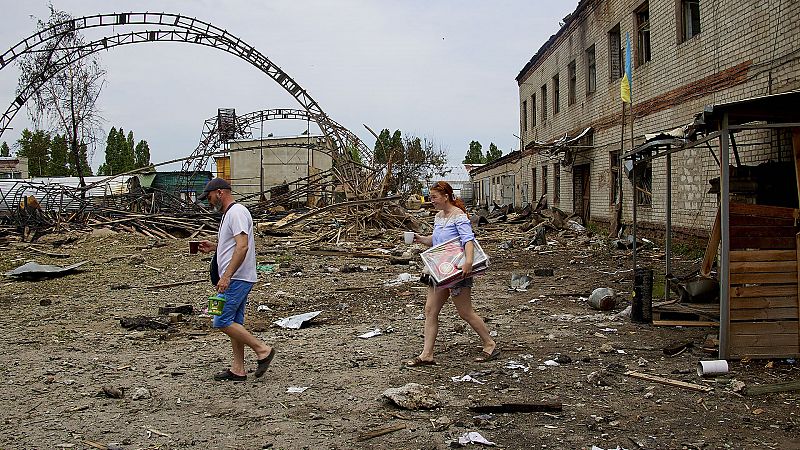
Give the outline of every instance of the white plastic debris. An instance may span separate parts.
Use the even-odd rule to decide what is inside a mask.
[[[311,312],[280,319],[273,323],[277,325],[282,328],[295,329],[301,328],[302,324],[306,322],[311,320],[320,314],[323,311],[315,311]]]
[[[268,305],[264,304],[257,306],[257,311],[260,312],[266,312],[273,311]]]
[[[513,360],[509,360],[505,366],[503,368],[515,370],[516,369],[521,369],[525,372],[527,372],[531,369],[529,365],[524,365]]]
[[[461,445],[466,445],[471,443],[475,443],[484,445],[489,446],[495,446],[496,444],[484,438],[480,433],[476,432],[468,432],[458,438],[458,443]]]
[[[451,378],[453,382],[471,382],[479,384],[484,384],[484,382],[482,382],[476,379],[469,375],[464,375],[460,377],[456,376]]]
[[[411,282],[419,281],[419,277],[412,275],[409,273],[400,273],[396,279],[386,281],[383,286],[396,286],[404,283]]]
[[[376,329],[360,335],[357,337],[364,339],[373,338],[371,337],[379,336],[383,334],[380,328],[376,328]]]
[[[553,360],[548,360],[543,363],[547,366],[559,366],[561,365],[557,362]]]
[[[297,387],[293,386],[288,388],[286,392],[289,393],[302,393],[306,391],[310,387]]]

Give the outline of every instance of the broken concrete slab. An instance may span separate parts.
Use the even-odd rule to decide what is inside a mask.
[[[384,391],[382,395],[401,408],[412,410],[429,409],[436,408],[444,404],[438,392],[433,388],[416,383],[409,383],[405,385],[397,388],[390,388]]]

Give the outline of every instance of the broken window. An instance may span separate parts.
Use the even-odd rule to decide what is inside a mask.
[[[652,206],[652,166],[650,161],[646,162],[640,162],[636,164],[635,171],[636,183],[635,181],[636,197],[636,201],[639,206]]]
[[[577,83],[576,68],[576,64],[575,59],[569,63],[568,68],[568,75],[569,79],[568,90],[568,104],[571,105],[576,102],[576,89]]]
[[[557,114],[560,110],[560,105],[559,107],[560,99],[560,88],[559,75],[557,74],[552,77],[553,85],[553,115]]]
[[[700,15],[699,0],[681,0],[681,16],[679,21],[682,34],[680,42],[684,42],[699,34],[701,30],[700,25]]]
[[[624,59],[621,38],[620,25],[618,24],[608,33],[609,53],[609,72],[610,80],[617,80],[621,78],[624,64],[623,57]]]
[[[596,72],[595,45],[593,45],[586,50],[587,76],[586,84],[587,90],[587,95],[596,91]]]
[[[542,195],[547,195],[548,191],[548,185],[547,174],[548,176],[547,166],[542,166]]]
[[[635,19],[637,31],[637,67],[651,60],[650,22],[649,19],[649,5],[646,1],[635,13]]]
[[[528,124],[527,111],[528,113],[527,106],[527,101],[523,101],[522,106],[522,114],[523,132],[527,132],[528,128]]]
[[[532,195],[532,201],[537,201],[538,203],[537,182],[537,170],[534,166],[534,168],[532,168],[532,187],[531,191]]]
[[[537,124],[536,117],[536,94],[532,94],[531,99],[531,124],[532,128],[535,128]]]
[[[560,163],[553,163],[554,184],[554,188],[553,201],[554,206],[558,206],[560,201]]]
[[[547,88],[546,84],[541,87],[541,113],[542,123],[545,123],[547,119]]]
[[[616,203],[618,199],[619,185],[619,161],[620,151],[611,151],[609,155],[610,159],[610,172],[609,201],[612,205]]]

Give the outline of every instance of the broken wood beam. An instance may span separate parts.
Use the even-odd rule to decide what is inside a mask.
[[[397,424],[394,425],[376,429],[368,432],[361,432],[357,438],[357,441],[364,441],[370,439],[387,434],[392,432],[401,430],[406,428],[406,424]]]
[[[517,413],[540,412],[562,412],[562,403],[548,402],[543,403],[504,403],[496,405],[483,405],[468,407],[472,411],[482,413]]]
[[[304,220],[320,213],[334,209],[345,207],[375,203],[380,203],[402,199],[400,195],[395,196],[379,198],[375,199],[357,200],[333,204],[320,208],[299,216],[283,224],[278,228],[282,228]]]
[[[140,287],[143,289],[159,289],[163,288],[183,285],[199,283],[207,281],[207,279],[201,279],[197,280],[192,280],[176,282],[155,285]]]
[[[800,390],[800,380],[793,380],[791,381],[753,386],[748,386],[746,389],[746,395],[757,395],[767,393],[773,393]]]
[[[624,375],[635,378],[641,379],[671,386],[684,388],[707,393],[713,391],[713,388],[696,384],[681,381],[634,371],[625,371]]]

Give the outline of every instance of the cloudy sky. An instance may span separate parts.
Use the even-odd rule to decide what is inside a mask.
[[[269,1],[235,0],[149,1],[53,0],[54,6],[76,16],[133,11],[169,12],[195,17],[225,29],[256,48],[303,86],[329,116],[358,135],[371,148],[375,140],[362,124],[376,131],[386,128],[432,140],[449,154],[451,163],[459,164],[473,139],[480,141],[486,151],[492,141],[505,153],[518,147],[518,90],[514,79],[526,62],[558,28],[560,20],[574,9],[578,0],[403,0],[291,0]],[[100,102],[105,124],[104,137],[112,126],[134,131],[136,140],[145,139],[150,145],[153,163],[188,156],[197,145],[205,119],[215,116],[217,108],[235,108],[238,115],[263,109],[300,107],[296,100],[256,68],[228,53],[197,45],[161,42],[125,46],[96,54],[108,73]],[[48,14],[47,1],[0,0],[0,45],[2,53],[35,31],[35,17],[45,18]],[[19,72],[10,65],[0,72],[0,91],[3,111],[13,101]],[[20,112],[0,139],[13,146],[23,128],[31,126],[25,110]],[[305,123],[266,123],[264,133],[297,134],[305,130]],[[106,27],[85,35],[93,39],[134,30],[126,27]],[[96,168],[103,161],[103,146],[97,149],[91,164]]]

